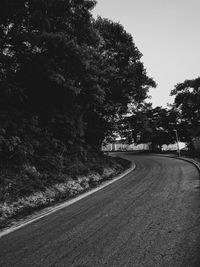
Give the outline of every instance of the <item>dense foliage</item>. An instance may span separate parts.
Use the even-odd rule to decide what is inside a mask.
[[[200,77],[198,77],[198,78],[190,80],[186,80],[182,83],[177,84],[173,90],[171,91],[171,95],[175,95],[175,101],[174,105],[179,115],[178,114],[179,121],[178,125],[179,129],[179,133],[182,140],[186,142],[190,145],[192,145],[194,139],[195,140],[197,141],[200,137]],[[195,147],[189,146],[193,149]]]
[[[122,25],[100,18],[96,20],[92,19],[91,11],[95,5],[95,0],[2,0],[0,4],[0,155],[0,160],[3,165],[12,163],[23,164],[27,162],[37,162],[43,167],[54,166],[59,169],[63,169],[63,160],[77,154],[85,155],[87,150],[93,148],[99,148],[106,135],[111,131],[115,122],[122,114],[126,113],[128,104],[132,102],[140,103],[145,99],[150,86],[155,86],[155,82],[147,76],[143,65],[140,60],[141,54],[136,47],[131,36],[125,31]]]
[[[123,122],[121,125],[121,135],[130,143],[149,143],[151,150],[155,151],[160,150],[163,144],[167,145],[172,144],[176,141],[175,130],[177,127],[177,111],[172,108],[165,108],[159,107],[153,108],[150,102],[149,103],[141,104],[136,107],[138,108],[130,108],[129,115],[123,118]]]

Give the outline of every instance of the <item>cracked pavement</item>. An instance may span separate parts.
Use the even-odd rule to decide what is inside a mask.
[[[164,157],[123,153],[123,157],[133,160],[138,166],[135,170],[120,180],[72,205],[47,216],[8,235],[4,236],[0,239],[0,266],[64,266],[83,267],[104,266],[157,267],[200,267],[200,201],[199,174],[196,168],[190,163],[176,159]]]

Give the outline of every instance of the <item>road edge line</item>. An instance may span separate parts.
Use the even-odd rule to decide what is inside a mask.
[[[157,154],[152,154],[152,156],[156,156],[158,155],[162,157],[166,157],[174,159],[182,160],[190,163],[195,166],[199,173],[199,179],[200,177],[200,162],[197,162],[196,160],[188,158],[181,157],[175,156],[174,157],[169,155]]]
[[[181,160],[182,160],[190,163],[194,165],[197,169],[199,173],[199,179],[200,177],[200,163],[192,159],[180,157],[181,158],[177,157],[175,158]]]
[[[19,223],[19,225],[8,228],[0,232],[0,238],[20,229],[28,225],[45,217],[56,212],[69,206],[101,190],[117,181],[121,179],[136,169],[136,164],[132,162],[131,163],[131,167],[125,171],[121,174],[112,179],[112,180],[104,182],[103,184],[84,193],[72,199],[66,201],[53,207],[48,207],[43,210],[43,212],[35,216],[35,218],[29,219],[26,221]]]

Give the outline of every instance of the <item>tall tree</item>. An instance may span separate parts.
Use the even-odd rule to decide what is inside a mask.
[[[179,113],[179,118],[180,124],[179,129],[181,140],[187,142],[190,144],[192,143],[192,139],[195,139],[200,137],[200,77],[198,77],[198,78],[190,80],[186,80],[182,83],[177,84],[173,90],[171,91],[171,95],[175,95],[175,102],[174,104],[176,108]]]
[[[146,98],[149,87],[155,87],[156,85],[153,79],[148,77],[143,64],[140,60],[142,55],[134,44],[132,36],[126,32],[122,25],[113,22],[107,19],[103,19],[99,17],[94,23],[94,27],[98,31],[100,38],[97,49],[99,57],[99,73],[101,78],[99,86],[99,89],[104,92],[103,101],[97,108],[95,113],[86,112],[88,125],[92,125],[87,128],[87,140],[97,144],[99,146],[107,134],[111,132],[122,115],[127,113],[129,104],[134,102],[139,103],[143,102]],[[97,141],[95,137],[99,137]]]
[[[83,119],[83,108],[79,101],[80,95],[95,95],[98,99],[98,93],[89,67],[92,55],[94,54],[94,46],[98,41],[98,37],[93,29],[92,22],[91,9],[95,6],[95,1],[89,0],[73,0],[69,1],[57,0],[23,0],[19,1],[8,0],[0,2],[0,32],[1,38],[0,47],[1,69],[0,75],[1,97],[1,125],[7,138],[14,136],[18,136],[20,140],[25,140],[27,135],[31,144],[36,132],[44,137],[45,143],[49,135],[49,143],[51,143],[52,136],[60,140],[66,144],[67,149],[74,148],[82,142],[85,126]],[[85,83],[86,80],[91,81],[89,90]],[[43,149],[44,143],[39,147]],[[30,131],[34,132],[30,136]]]
[[[106,135],[112,130],[113,126],[122,114],[126,113],[128,104],[132,102],[141,103],[147,96],[149,86],[155,86],[155,82],[147,76],[146,71],[140,60],[141,54],[136,47],[131,36],[127,33],[121,25],[99,17],[96,21],[92,18],[91,11],[96,2],[92,0],[1,0],[0,5],[0,59],[1,64],[0,77],[0,107],[2,136],[0,145],[5,155],[5,146],[10,152],[20,150],[25,158],[32,158],[36,155],[45,155],[54,151],[61,154],[67,151],[69,155],[76,151],[84,151],[89,146],[93,148],[99,148]],[[11,144],[6,140],[12,140]]]

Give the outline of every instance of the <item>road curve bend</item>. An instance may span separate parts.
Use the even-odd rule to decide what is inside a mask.
[[[5,236],[0,239],[0,267],[20,266],[48,266],[85,267],[104,266],[157,267],[200,267],[200,191],[199,174],[196,168],[190,163],[176,159],[157,156],[123,154],[123,157],[133,160],[137,166],[135,171],[105,188],[69,206]]]

